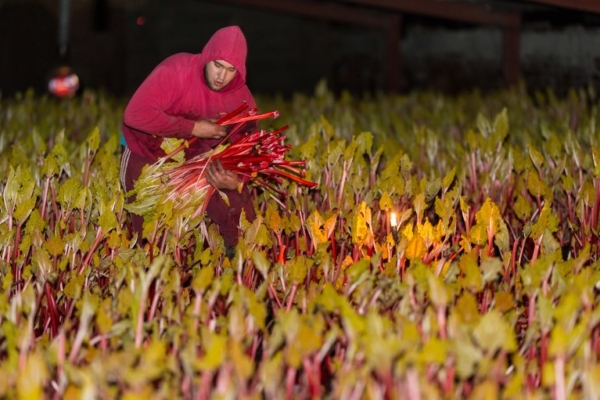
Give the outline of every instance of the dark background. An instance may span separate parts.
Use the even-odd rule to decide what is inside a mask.
[[[488,91],[506,86],[502,68],[502,32],[498,27],[481,24],[473,24],[414,14],[403,14],[397,33],[401,59],[396,68],[398,83],[392,86],[385,72],[388,65],[386,36],[376,27],[327,18],[305,16],[249,5],[229,5],[214,1],[188,0],[105,0],[71,1],[68,24],[68,51],[63,59],[59,56],[58,37],[60,2],[47,0],[0,0],[0,90],[4,98],[31,88],[40,93],[45,92],[49,71],[66,61],[80,77],[83,87],[104,90],[118,96],[129,96],[158,62],[176,52],[200,52],[206,41],[219,27],[235,24],[241,26],[248,40],[248,84],[255,93],[289,96],[294,93],[312,93],[320,79],[326,79],[329,87],[337,92],[345,89],[357,94],[368,92],[402,92],[424,89],[452,92],[477,88]],[[522,13],[519,54],[520,65],[519,78],[532,90],[551,88],[563,95],[570,88],[600,86],[600,14],[588,11],[506,1],[500,2],[488,0],[495,10],[517,10]],[[386,15],[390,10],[373,7],[361,7],[343,2],[314,1],[305,4],[336,4],[356,13]],[[482,0],[469,3],[486,3]]]

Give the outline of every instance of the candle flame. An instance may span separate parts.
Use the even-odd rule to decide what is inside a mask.
[[[390,218],[390,223],[391,227],[395,228],[397,225],[397,220],[396,213],[394,212],[392,212]]]

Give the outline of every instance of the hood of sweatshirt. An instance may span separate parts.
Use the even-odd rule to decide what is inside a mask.
[[[202,70],[202,75],[204,75],[204,67],[208,62],[216,60],[223,60],[233,65],[237,71],[236,75],[232,81],[220,91],[224,93],[234,91],[245,85],[246,81],[246,69],[247,43],[244,35],[238,26],[227,26],[216,31],[206,44],[199,56],[199,64]]]

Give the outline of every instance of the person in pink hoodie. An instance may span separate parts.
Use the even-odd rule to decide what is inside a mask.
[[[190,139],[194,136],[200,138],[184,150],[186,159],[208,151],[220,143],[227,134],[226,127],[214,124],[219,118],[246,103],[252,108],[256,107],[255,101],[246,83],[246,66],[247,46],[245,37],[239,26],[227,26],[216,31],[199,54],[181,53],[175,54],[162,61],[142,83],[133,95],[125,109],[122,130],[121,182],[126,191],[132,190],[135,182],[139,177],[144,166],[155,162],[166,154],[161,145],[164,138]],[[219,162],[212,162],[207,171],[207,179],[209,183],[226,194],[229,200],[228,206],[219,195],[212,196],[206,211],[208,216],[217,224],[230,254],[237,243],[239,232],[238,227],[241,211],[245,209],[246,217],[250,222],[256,217],[250,195],[246,185],[239,193],[238,188],[241,179],[235,173],[223,169]],[[132,215],[134,229],[141,237],[143,218],[137,215]],[[231,140],[256,128],[256,122],[251,122],[232,136]]]

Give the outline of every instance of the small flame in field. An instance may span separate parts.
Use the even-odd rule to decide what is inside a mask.
[[[397,221],[397,217],[395,212],[392,212],[390,218],[390,225],[392,228],[396,228],[398,222]]]

